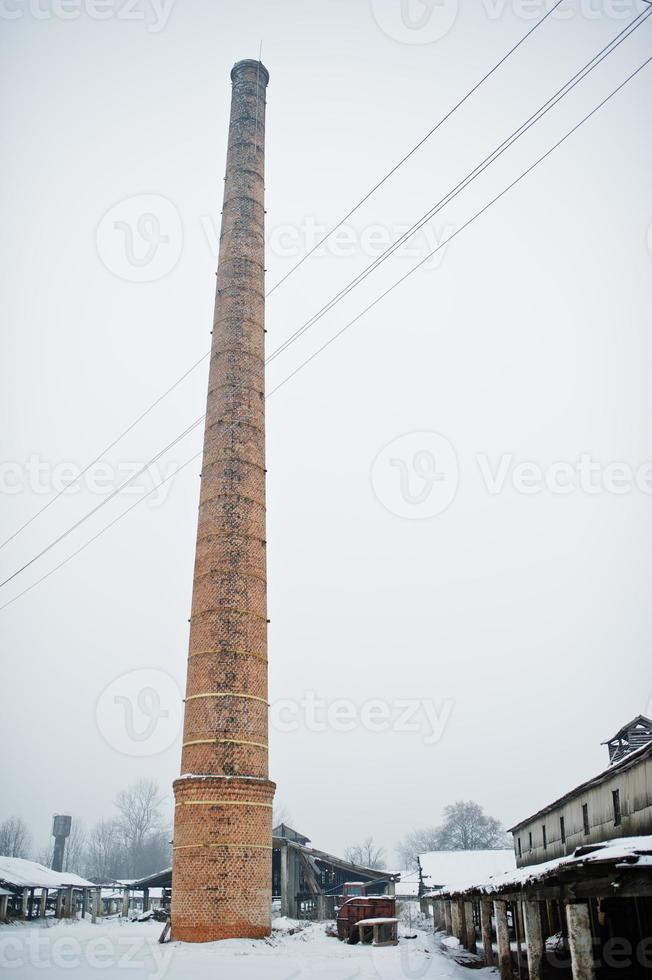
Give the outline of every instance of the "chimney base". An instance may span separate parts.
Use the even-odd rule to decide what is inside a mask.
[[[172,890],[172,938],[177,941],[208,942],[231,938],[265,938],[271,931],[272,869],[271,831],[272,827],[272,806],[275,784],[268,779],[188,775],[177,779],[173,785],[175,796],[174,863]]]

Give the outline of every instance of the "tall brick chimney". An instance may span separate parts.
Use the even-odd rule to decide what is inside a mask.
[[[268,724],[265,482],[264,323],[264,167],[265,97],[269,74],[259,61],[243,60],[232,68],[232,97],[207,404],[192,605],[181,774],[174,784],[175,816],[173,863],[172,934],[175,940],[202,942],[235,937],[264,937],[271,929],[272,804],[275,784],[268,780]]]

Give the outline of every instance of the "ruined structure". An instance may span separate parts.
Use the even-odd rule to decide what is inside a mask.
[[[264,161],[266,69],[258,60],[237,62],[232,71],[232,98],[208,390],[190,634],[181,775],[175,782],[175,817],[173,867],[172,936],[177,940],[200,942],[235,937],[263,937],[271,931],[272,802],[275,786],[268,778],[268,724],[265,491],[264,308]]]

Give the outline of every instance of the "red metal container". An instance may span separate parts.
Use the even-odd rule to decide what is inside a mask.
[[[339,909],[337,917],[337,933],[340,940],[350,940],[352,925],[363,919],[374,918],[395,918],[395,898],[391,896],[361,896],[351,898],[345,901]]]

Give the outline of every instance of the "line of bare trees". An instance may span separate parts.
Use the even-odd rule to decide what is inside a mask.
[[[95,882],[139,878],[171,865],[170,830],[163,817],[163,799],[157,783],[150,779],[142,779],[118,794],[114,802],[116,812],[87,829],[82,821],[73,816],[71,833],[66,842],[63,871],[73,871]],[[31,835],[22,817],[12,816],[0,822],[0,855],[27,858],[32,857]],[[53,841],[34,855],[35,860],[49,867],[51,863]]]
[[[477,802],[460,800],[445,807],[443,813],[444,819],[441,825],[423,827],[410,832],[398,846],[397,851],[402,867],[406,869],[413,869],[417,867],[417,855],[432,851],[441,850],[468,850],[512,848],[512,841],[498,820],[485,814],[483,809]]]

